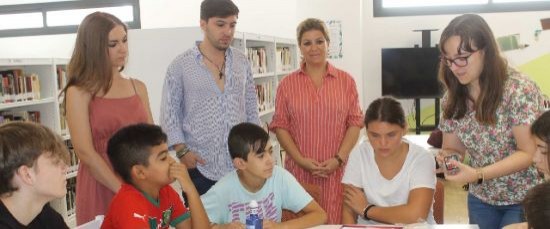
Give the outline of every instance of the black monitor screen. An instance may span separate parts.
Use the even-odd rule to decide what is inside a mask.
[[[440,62],[439,57],[440,53],[438,48],[384,48],[382,51],[382,95],[390,95],[395,97],[404,99],[417,98],[439,98],[442,94],[441,86],[437,78],[438,68]]]

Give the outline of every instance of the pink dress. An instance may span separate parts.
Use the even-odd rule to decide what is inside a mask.
[[[333,158],[337,154],[346,132],[352,126],[363,127],[363,115],[359,105],[358,95],[355,82],[349,74],[334,67],[329,63],[327,69],[327,74],[320,88],[316,88],[310,76],[306,74],[304,65],[298,70],[285,77],[277,88],[275,112],[269,128],[274,131],[278,128],[287,129],[303,156],[314,159],[320,162]],[[285,163],[285,168],[294,175],[300,183],[318,186],[321,191],[320,205],[328,214],[328,224],[341,224],[341,212],[343,187],[341,183],[343,172],[343,167],[339,168],[327,178],[320,178],[312,176],[309,172],[299,167],[297,163],[288,156]]]
[[[132,124],[148,122],[148,113],[137,93],[135,95],[125,98],[104,98],[96,97],[89,103],[89,114],[93,143],[95,149],[106,162],[112,167],[107,155],[107,144],[109,139],[115,132],[121,128]],[[96,215],[105,215],[108,209],[110,203],[115,193],[100,183],[93,177],[89,168],[80,162],[78,171],[76,187],[76,213],[77,225],[81,225],[94,219]]]

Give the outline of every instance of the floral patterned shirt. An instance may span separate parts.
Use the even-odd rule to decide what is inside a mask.
[[[442,119],[439,128],[445,133],[454,132],[465,146],[471,158],[471,167],[478,168],[493,164],[513,154],[517,148],[515,139],[512,132],[512,126],[531,125],[543,110],[543,101],[540,90],[534,82],[512,69],[508,69],[509,77],[505,85],[505,90],[500,104],[496,112],[497,121],[496,125],[488,125],[480,124],[475,118],[475,110],[469,110],[464,117],[458,120],[450,119]],[[484,202],[493,205],[506,205],[517,204],[521,202],[530,188],[541,182],[536,170],[532,165],[527,169],[494,179],[485,180],[483,184],[470,184],[469,192]],[[447,93],[442,100],[444,105],[447,99]]]

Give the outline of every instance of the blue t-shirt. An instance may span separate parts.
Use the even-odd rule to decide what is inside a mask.
[[[289,172],[278,166],[275,166],[271,177],[267,179],[264,185],[259,191],[252,193],[245,189],[239,180],[236,170],[229,173],[219,180],[208,192],[201,196],[201,199],[209,218],[210,222],[218,224],[226,224],[235,221],[245,222],[248,211],[247,206],[251,200],[256,200],[259,205],[259,216],[263,219],[268,219],[277,222],[281,222],[282,209],[286,209],[296,213],[308,205],[313,199]]]

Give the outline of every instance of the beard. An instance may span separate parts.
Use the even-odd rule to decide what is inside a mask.
[[[207,28],[205,31],[206,32],[206,36],[210,44],[215,48],[220,51],[226,51],[229,47],[231,44],[232,39],[227,43],[229,44],[224,44],[222,43],[212,34],[210,32]]]

